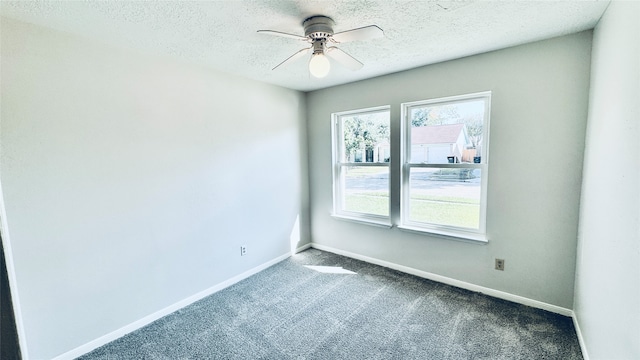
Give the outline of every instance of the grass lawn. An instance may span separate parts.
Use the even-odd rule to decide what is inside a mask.
[[[479,223],[479,204],[469,203],[467,199],[460,199],[463,201],[457,202],[445,201],[421,200],[413,198],[410,202],[410,219],[413,221],[427,222],[436,224],[478,229]]]
[[[349,211],[367,213],[385,216],[389,216],[389,197],[388,192],[365,192],[367,193],[347,194],[345,200],[345,210]]]
[[[478,228],[479,222],[479,201],[476,199],[446,196],[423,195],[415,194],[411,197],[410,206],[410,219],[413,221],[426,222],[436,224],[470,228]],[[364,193],[350,194],[346,194],[345,205],[347,211],[361,212],[387,216],[389,215],[389,200],[388,193],[384,192],[362,192]]]

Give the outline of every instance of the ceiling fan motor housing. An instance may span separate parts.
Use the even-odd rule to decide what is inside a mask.
[[[323,39],[325,40],[330,37],[334,34],[333,29],[334,22],[331,18],[324,16],[319,15],[310,17],[303,21],[303,25],[305,32],[305,36],[313,40],[318,40]]]

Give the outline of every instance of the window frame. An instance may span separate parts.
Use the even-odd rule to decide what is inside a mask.
[[[488,180],[489,150],[489,135],[492,91],[484,91],[475,93],[410,102],[401,104],[401,161],[402,167],[400,173],[400,221],[399,228],[410,231],[483,242],[487,242],[486,229],[487,196]],[[483,144],[481,148],[481,163],[460,163],[440,164],[410,163],[411,147],[411,109],[436,105],[444,105],[472,101],[474,100],[484,100],[485,104],[483,124]],[[410,216],[410,176],[412,168],[433,168],[437,169],[450,168],[462,168],[481,169],[481,187],[480,204],[479,225],[478,229],[473,229],[454,226],[411,221]]]
[[[389,126],[391,130],[391,107],[388,105],[332,113],[331,130],[332,128],[332,175],[333,201],[332,216],[336,218],[341,219],[361,222],[373,225],[388,227],[392,227],[391,220],[391,166],[392,156],[390,156],[389,162],[343,162],[343,144],[344,140],[342,124],[341,118],[362,114],[367,114],[387,112],[389,115]],[[368,213],[363,213],[343,210],[344,188],[344,169],[350,166],[367,167],[383,167],[388,169],[389,178],[387,191],[389,195],[388,204],[388,216]],[[389,142],[391,145],[391,138]]]

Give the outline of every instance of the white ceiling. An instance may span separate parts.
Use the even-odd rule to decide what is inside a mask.
[[[339,0],[314,1],[300,0],[170,1],[0,1],[0,15],[80,35],[92,39],[155,54],[175,56],[189,62],[212,67],[218,70],[297,90],[308,91],[351,82],[421,66],[593,28],[608,5],[609,0],[577,1],[475,1]],[[255,33],[262,28],[303,35],[302,22],[307,17],[320,14],[331,17],[335,22],[334,32],[338,32],[373,24],[382,28],[386,34],[383,39],[346,43],[338,46],[365,64],[362,69],[354,72],[333,63],[330,75],[323,79],[315,79],[308,74],[307,61],[301,59],[289,66],[272,71],[273,67],[298,50],[308,45],[301,41]]]

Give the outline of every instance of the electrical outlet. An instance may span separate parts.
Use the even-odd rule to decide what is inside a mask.
[[[503,259],[495,259],[495,269],[497,270],[504,271],[505,264],[505,260]]]
[[[245,256],[247,254],[247,250],[246,246],[241,246],[240,249],[240,254],[241,256]]]

